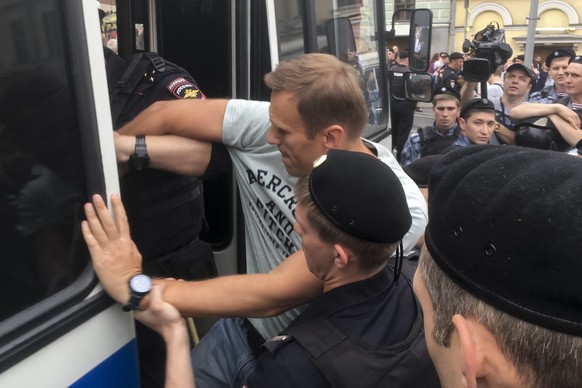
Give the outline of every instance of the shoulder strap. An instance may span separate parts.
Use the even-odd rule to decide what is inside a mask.
[[[427,126],[418,131],[421,144],[423,144],[433,138],[432,127],[433,126]]]
[[[147,71],[149,67],[153,65],[155,72],[164,72],[166,65],[163,59],[155,52],[142,53],[134,54],[130,62],[122,76],[117,82],[115,86],[115,90],[111,99],[111,110],[112,120],[114,127],[126,103],[133,91]]]

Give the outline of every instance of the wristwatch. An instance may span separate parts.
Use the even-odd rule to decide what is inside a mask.
[[[145,136],[139,135],[141,136],[136,136],[136,140],[134,153],[130,156],[129,161],[129,166],[133,169],[139,171],[143,170],[150,165],[150,158],[148,154]]]
[[[131,277],[128,282],[129,287],[130,291],[130,298],[127,304],[122,307],[123,311],[132,311],[138,309],[141,301],[145,296],[149,294],[152,288],[153,283],[151,278],[144,274],[139,274]]]

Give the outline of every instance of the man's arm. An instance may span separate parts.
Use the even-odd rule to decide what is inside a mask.
[[[200,141],[177,136],[167,135],[169,136],[146,136],[146,142],[149,156],[151,161],[150,168],[160,169],[182,175],[197,176],[202,176],[205,172],[209,164],[212,151],[212,143]],[[135,136],[120,135],[115,133],[114,138],[117,158],[117,162],[121,164],[126,164],[133,153],[135,149]]]
[[[475,89],[479,83],[475,82],[465,82],[461,89],[460,93],[461,97],[461,105],[465,104],[468,101],[474,98],[475,98]]]
[[[516,136],[515,132],[511,130],[504,125],[500,123],[498,123],[499,125],[494,134],[502,145],[503,144],[515,145],[515,140]]]
[[[515,120],[521,120],[530,117],[534,117],[556,115],[560,116],[562,120],[567,122],[576,128],[580,128],[580,118],[576,112],[564,105],[556,103],[552,104],[523,103],[511,109],[511,118]]]
[[[207,100],[191,99],[183,99],[185,100],[158,101],[143,111],[118,131],[122,135],[162,135],[171,134],[208,142],[222,142],[222,128],[225,111],[228,100],[214,99]]]
[[[559,133],[570,146],[576,145],[582,138],[582,130],[578,129],[578,127],[574,127],[571,123],[563,119],[563,117],[555,114],[549,116],[550,119],[554,124]]]
[[[281,264],[268,274],[257,274],[226,276],[202,281],[186,282],[166,279],[157,281],[165,284],[164,300],[178,308],[183,315],[202,316],[234,316],[257,317],[273,316],[312,299],[323,291],[323,283],[311,273],[307,267],[303,251],[299,251],[290,256]],[[133,275],[141,272],[141,256],[131,240],[126,215],[119,196],[114,194],[111,199],[115,216],[111,216],[102,198],[98,195],[93,195],[93,204],[85,204],[87,220],[82,223],[82,231],[90,252],[96,273],[106,291],[118,302],[124,304],[129,300],[128,280]],[[149,296],[142,300],[142,307],[147,308]]]
[[[190,353],[190,344],[188,334],[184,320],[177,309],[162,299],[163,285],[155,285],[150,293],[151,297],[151,302],[147,310],[136,312],[136,318],[142,323],[159,333],[164,339],[166,346],[166,355],[167,353],[166,365],[165,388],[194,388],[195,386]]]

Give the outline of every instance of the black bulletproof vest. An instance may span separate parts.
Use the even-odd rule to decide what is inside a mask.
[[[433,126],[427,126],[423,128],[419,131],[419,135],[421,146],[421,153],[422,157],[433,155],[440,154],[446,149],[454,143],[459,136],[460,132],[460,128],[458,124],[452,136],[436,136],[433,131]]]
[[[398,387],[407,388],[414,387],[433,388],[440,387],[438,376],[427,351],[423,330],[423,324],[422,313],[417,305],[417,319],[408,337],[403,341],[394,345],[372,349],[368,346],[364,346],[346,335],[327,320],[321,319],[310,321],[285,329],[282,334],[291,335],[300,345],[332,388],[373,387]]]
[[[198,178],[179,175],[164,171],[152,169],[146,169],[141,171],[130,171],[123,176],[120,182],[123,201],[131,227],[132,237],[143,256],[144,266],[150,261],[177,250],[197,239],[199,234],[205,225],[202,181]],[[197,84],[187,71],[151,53],[139,53],[137,65],[146,66],[146,71],[132,70],[141,73],[135,87],[128,87],[119,81],[127,77],[129,64],[113,53],[107,61],[107,69],[113,113],[117,107],[119,114],[113,126],[116,130],[132,119],[143,110],[156,101],[177,99],[165,87],[177,77],[182,77],[192,83]],[[120,102],[118,98],[120,92],[129,94]],[[163,64],[163,69],[157,66],[160,60]]]

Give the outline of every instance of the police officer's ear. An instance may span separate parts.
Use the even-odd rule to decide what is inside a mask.
[[[341,270],[345,269],[349,262],[350,263],[353,259],[353,255],[351,255],[350,251],[338,244],[334,244],[335,255],[334,258],[334,264],[336,268]]]
[[[328,150],[333,149],[340,148],[341,144],[345,140],[346,132],[344,128],[339,125],[335,124],[325,128],[322,132],[324,145]]]

